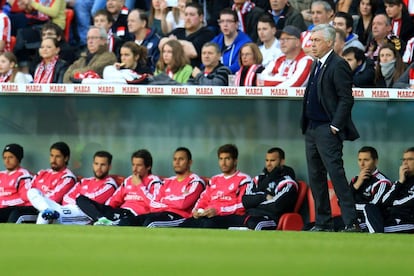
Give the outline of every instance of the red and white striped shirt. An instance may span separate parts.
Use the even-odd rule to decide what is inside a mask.
[[[5,41],[5,45],[4,50],[5,52],[9,52],[11,49],[10,50],[11,32],[11,23],[9,17],[4,13],[0,10],[0,27],[1,41]]]
[[[142,179],[142,183],[137,185],[137,184],[132,183],[133,176],[127,177],[122,184],[108,200],[106,204],[114,208],[118,208],[118,207],[130,210],[132,212],[136,215],[140,215],[149,213],[150,211],[149,205],[151,200],[155,198],[159,191],[161,185],[161,181],[158,176],[153,175],[149,175]]]
[[[26,206],[31,205],[25,199],[28,190],[31,186],[32,175],[25,169],[20,167],[13,171],[9,171],[5,170],[0,172],[0,208],[5,208],[9,206]]]
[[[94,177],[84,178],[73,187],[63,198],[62,205],[72,204],[76,204],[76,199],[79,195],[83,195],[101,204],[106,202],[108,198],[110,198],[117,188],[117,184],[113,178],[109,176],[104,177],[106,178],[101,179],[97,179]]]
[[[200,195],[204,189],[205,185],[204,181],[196,174],[191,174],[181,181],[175,176],[164,179],[163,183],[157,196],[154,201],[151,201],[150,206],[150,212],[173,212],[185,218],[191,217],[191,213],[194,206]]]
[[[51,169],[42,170],[37,173],[34,177],[32,181],[32,188],[36,188],[42,192],[45,196],[54,201],[60,204],[62,201],[65,194],[75,185],[76,181],[76,177],[67,167],[59,171],[55,171]]]
[[[310,75],[311,67],[313,61],[312,57],[306,55],[302,49],[295,59],[291,60],[286,59],[285,55],[281,56],[274,61],[269,64],[262,73],[261,76],[264,81],[264,86],[289,87],[301,87],[306,86]]]
[[[212,177],[209,184],[201,195],[194,209],[207,209],[211,208],[215,209],[218,216],[230,215],[232,214],[243,215],[245,212],[242,202],[242,198],[245,193],[247,185],[251,183],[252,181],[251,177],[237,170],[232,176],[225,176],[221,174]]]

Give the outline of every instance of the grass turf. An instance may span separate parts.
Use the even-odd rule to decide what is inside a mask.
[[[344,275],[391,275],[412,274],[413,245],[414,235],[341,233],[321,233],[265,231],[260,232],[242,231],[187,229],[151,229],[127,227],[103,227],[48,225],[24,225],[2,224],[0,228],[1,263],[0,270],[1,275],[157,275]]]

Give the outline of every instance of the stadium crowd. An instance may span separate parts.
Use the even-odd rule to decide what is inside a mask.
[[[55,0],[51,1],[35,0],[2,0],[0,15],[0,82],[43,83],[102,82],[137,84],[172,85],[214,85],[304,87],[308,81],[313,61],[310,36],[312,28],[321,24],[330,24],[336,28],[335,52],[348,62],[353,72],[354,87],[373,88],[411,88],[414,78],[411,66],[413,57],[414,3],[409,0],[290,0],[154,0],[150,1],[118,0]]]
[[[265,154],[265,165],[263,171],[253,178],[237,169],[238,149],[235,144],[226,144],[219,147],[217,151],[218,164],[221,173],[210,177],[200,176],[191,171],[192,159],[191,151],[185,147],[179,147],[173,152],[172,165],[175,175],[168,177],[157,176],[152,173],[153,159],[151,153],[145,149],[136,150],[131,156],[131,175],[126,177],[110,175],[112,156],[108,151],[97,151],[92,158],[93,177],[75,176],[68,167],[70,156],[70,147],[64,142],[56,142],[50,146],[50,168],[43,169],[34,174],[20,165],[24,155],[23,147],[18,144],[7,144],[3,150],[3,159],[5,170],[0,172],[0,222],[18,223],[33,222],[40,224],[64,224],[116,226],[178,227],[265,230],[275,230],[283,214],[293,211],[300,192],[294,169],[286,165],[284,150],[278,147],[270,148]],[[358,215],[358,227],[351,232],[390,233],[414,233],[414,213],[412,192],[414,188],[414,147],[404,150],[398,181],[392,182],[378,169],[378,153],[374,147],[364,146],[357,152],[357,161],[361,172],[351,180],[349,185]],[[324,229],[325,232],[338,231],[350,232],[341,225],[341,218],[336,218],[338,228]],[[302,229],[313,231],[309,224]]]

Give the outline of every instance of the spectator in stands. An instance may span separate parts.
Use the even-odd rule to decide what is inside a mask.
[[[326,1],[320,0],[312,2],[311,7],[312,20],[312,24],[308,27],[307,31],[302,32],[301,37],[302,47],[305,53],[311,55],[311,46],[312,44],[310,39],[311,35],[311,30],[316,26],[320,24],[330,24],[334,14],[334,10],[331,4]]]
[[[167,13],[165,21],[165,24],[162,25],[162,31],[165,35],[171,32],[177,28],[183,28],[185,24],[185,10],[186,4],[192,2],[191,0],[178,0],[177,2],[177,6],[173,6],[171,10]],[[160,22],[163,23],[164,21]]]
[[[0,9],[0,23],[1,21],[0,28],[0,53],[2,53],[6,51],[8,52],[12,50],[10,45],[11,39],[11,28],[12,28],[10,20],[7,14],[5,13]]]
[[[161,37],[167,34],[163,32],[163,30],[162,26],[167,24],[166,21],[166,16],[168,11],[165,0],[152,0],[152,4],[150,9],[148,19],[148,26],[152,29]]]
[[[360,171],[358,176],[356,176],[351,180],[350,185],[353,194],[358,216],[358,221],[362,230],[365,232],[376,233],[383,233],[384,231],[383,212],[385,211],[383,207],[382,200],[385,193],[391,188],[392,184],[390,180],[382,173],[378,169],[378,154],[375,148],[368,146],[363,146],[358,152],[358,163]]]
[[[161,55],[156,67],[155,76],[162,74],[166,75],[171,79],[179,83],[186,83],[192,75],[192,68],[184,52],[182,44],[176,40],[168,40],[164,45],[161,51]]]
[[[259,47],[263,57],[262,65],[265,67],[271,62],[277,59],[282,53],[280,49],[280,43],[276,37],[277,30],[274,22],[270,15],[266,14],[260,17],[258,22],[257,29],[259,39],[262,44]]]
[[[355,29],[354,27],[355,32],[358,36],[358,38],[363,45],[366,46],[368,45],[370,34],[371,36],[373,18],[377,11],[378,4],[377,0],[361,0],[359,3],[359,17],[357,21],[355,23]]]
[[[239,58],[240,69],[235,76],[235,86],[256,86],[257,80],[257,75],[265,69],[262,65],[263,58],[261,53],[258,47],[255,43],[247,43],[240,49]]]
[[[388,192],[384,195],[383,200],[384,205],[387,207],[386,211],[384,225],[385,223],[384,232],[387,233],[414,233],[414,210],[413,205],[414,197],[413,199],[414,181],[414,147],[411,147],[404,151],[402,159],[402,163],[399,169],[399,178]]]
[[[250,37],[243,32],[238,30],[238,17],[236,12],[229,8],[226,8],[221,11],[219,15],[219,20],[220,32],[217,36],[213,38],[212,42],[216,43],[220,46],[221,52],[221,60],[224,65],[231,69],[232,74],[236,73],[240,69],[240,65],[238,63],[238,56],[240,48],[245,44],[251,41]]]
[[[149,213],[149,204],[158,192],[161,184],[159,177],[152,174],[152,168],[153,160],[150,152],[144,149],[140,149],[132,154],[131,159],[132,171],[132,175],[126,178],[122,184],[108,200],[105,204],[101,204],[83,195],[77,196],[76,203],[81,210],[91,218],[95,225],[106,226],[118,225],[121,219],[124,225],[130,225],[128,219],[140,215]]]
[[[146,13],[142,10],[134,9],[129,13],[128,18],[128,29],[136,44],[141,46],[145,46],[148,51],[148,63],[153,73],[155,70],[155,66],[158,60],[160,55],[160,51],[158,47],[160,40],[160,38],[156,32],[148,27],[148,17]]]
[[[87,43],[87,33],[91,24],[91,19],[94,14],[99,10],[105,8],[106,4],[106,0],[75,0],[73,7],[77,25],[76,26],[77,32],[79,36],[79,46],[81,50],[86,47]]]
[[[205,185],[204,181],[196,174],[191,172],[192,158],[190,150],[184,147],[180,147],[175,150],[172,163],[175,175],[164,179],[158,193],[150,203],[150,213],[136,216],[135,219],[130,221],[130,225],[153,227],[174,227],[179,225],[186,219],[191,217],[193,208],[201,193],[203,192]]]
[[[374,83],[375,75],[375,66],[374,62],[370,59],[366,58],[364,51],[358,48],[354,47],[349,47],[343,51],[342,56],[346,60],[350,66],[353,73],[353,86],[363,88],[370,88],[375,87],[375,81]]]
[[[359,41],[358,37],[359,36],[354,33],[353,32],[353,24],[354,24],[352,16],[348,13],[342,12],[337,12],[334,17],[333,21],[333,25],[336,29],[340,29],[344,31],[346,35],[344,49],[348,48],[349,47],[355,47],[359,48],[364,51],[365,51],[365,46]]]
[[[145,74],[152,76],[153,72],[147,64],[147,49],[143,46],[138,46],[135,42],[129,41],[123,44],[120,51],[120,62],[116,62],[114,65],[106,66],[103,73],[103,78],[109,80],[116,82],[127,83],[140,83],[144,84],[147,83]]]
[[[264,86],[274,86],[282,88],[291,87],[297,87],[306,86],[310,73],[313,60],[311,57],[305,54],[301,47],[300,37],[301,33],[297,27],[288,24],[282,31],[279,40],[281,44],[282,55],[270,63],[261,74],[261,80]]]
[[[414,63],[411,63],[408,67],[400,77],[394,84],[393,87],[396,88],[407,88],[414,89]]]
[[[397,36],[406,43],[414,34],[414,24],[412,19],[409,14],[406,6],[402,0],[384,0],[385,10],[387,15],[391,20],[392,33]]]
[[[375,81],[376,87],[381,88],[392,88],[395,81],[399,79],[404,72],[405,66],[398,51],[396,49],[393,44],[386,44],[381,47],[379,52],[379,56],[375,71]]]
[[[192,3],[186,4],[185,13],[185,28],[177,28],[165,37],[160,40],[159,47],[160,51],[166,42],[170,40],[177,40],[183,45],[185,54],[190,60],[193,67],[195,66],[200,67],[201,63],[201,49],[204,44],[205,43],[212,40],[214,36],[214,33],[206,27],[203,27],[204,16],[202,7],[197,3]]]
[[[106,9],[112,16],[114,21],[111,27],[112,33],[124,41],[130,40],[127,24],[128,9],[125,5],[125,0],[107,0],[106,3]]]
[[[17,206],[24,206],[26,197],[27,189],[30,188],[32,176],[29,171],[25,169],[20,165],[24,155],[23,147],[18,144],[7,144],[3,150],[3,161],[5,169],[6,170],[0,171],[0,223],[7,222],[10,214]]]
[[[225,8],[231,7],[233,0],[205,0],[204,3],[205,3],[206,11],[207,14],[205,15],[207,22],[207,26],[212,30],[215,35],[218,34],[219,30],[218,22],[217,21],[219,17],[219,12]],[[198,1],[201,2],[203,1]]]
[[[104,28],[107,33],[107,42],[108,50],[115,53],[115,55],[118,55],[120,46],[122,44],[122,40],[117,36],[113,33],[111,28],[114,22],[112,15],[105,9],[101,9],[96,12],[93,16],[93,25],[99,28]]]
[[[236,146],[232,144],[227,144],[220,147],[217,152],[219,165],[222,173],[214,176],[210,179],[209,183],[197,202],[192,212],[192,217],[185,220],[180,226],[184,227],[213,228],[243,227],[245,210],[242,204],[242,198],[245,193],[246,189],[251,183],[251,178],[246,174],[241,172],[237,169],[238,157],[238,150]]]
[[[346,42],[346,33],[341,29],[336,28],[336,33],[334,46],[334,50],[337,55],[341,56]]]
[[[239,30],[247,34],[251,38],[254,43],[258,41],[257,29],[257,25],[260,15],[264,14],[264,10],[256,6],[252,1],[248,0],[233,0],[233,4],[232,9],[236,11],[239,18]]]
[[[396,36],[392,34],[392,28],[390,19],[384,14],[377,14],[374,18],[372,24],[372,38],[367,46],[366,53],[367,57],[373,59],[375,62],[378,58],[378,53],[381,48],[384,44],[390,43],[394,44],[396,50],[400,52],[400,56],[404,53],[405,47],[405,43]]]
[[[222,64],[220,61],[221,59],[221,54],[220,50],[219,45],[213,42],[207,42],[202,49],[202,63],[204,68],[201,70],[200,68],[196,67],[193,68],[192,77],[187,84],[201,85],[210,86],[228,86],[228,77],[231,73],[230,69]]]
[[[282,30],[285,26],[290,25],[296,26],[298,28],[302,31],[306,31],[307,27],[304,21],[302,14],[289,3],[289,0],[269,0],[270,5],[271,9],[270,12],[276,25],[277,30]]]
[[[20,72],[17,66],[17,59],[15,55],[13,53],[9,52],[5,52],[0,54],[0,82],[3,83],[29,83],[31,79],[28,79],[24,73]]]
[[[34,177],[31,183],[31,188],[36,188],[48,198],[60,204],[62,202],[64,195],[76,184],[76,176],[67,168],[70,157],[70,147],[64,142],[56,142],[50,146],[50,155],[49,157],[50,165],[49,169],[40,170]],[[24,206],[19,207],[10,214],[9,222],[20,223],[25,220],[25,215],[38,215],[38,210],[29,204],[29,200],[26,195]]]
[[[280,217],[284,213],[293,211],[298,195],[298,185],[295,180],[295,174],[293,169],[285,165],[285,152],[280,148],[272,148],[267,151],[265,158],[265,167],[260,175],[256,176],[253,180],[247,187],[246,192],[242,199],[243,206],[246,210],[246,218],[245,223],[248,228],[252,230],[275,230]]]
[[[108,51],[106,43],[107,39],[107,34],[104,29],[93,26],[91,26],[88,32],[87,41],[88,39],[87,51],[86,53],[82,53],[80,58],[71,65],[66,72],[64,76],[64,83],[68,83],[72,82],[76,78],[75,74],[84,73],[91,70],[98,74],[102,77],[103,71],[105,66],[114,64],[116,61],[116,57],[113,53]]]
[[[406,47],[403,54],[402,59],[405,64],[409,65],[411,64],[413,60],[414,50],[414,37],[412,37],[412,38],[408,40]]]
[[[65,10],[66,2],[63,0],[48,1],[34,0],[18,0],[19,5],[25,12],[23,13],[13,14],[11,18],[13,28],[18,29],[16,36],[16,43],[13,51],[20,62],[25,61],[30,62],[36,54],[41,42],[40,30],[43,24],[49,21],[49,20],[56,24],[63,29],[65,29],[65,21],[66,17]]]
[[[39,54],[42,59],[40,63],[37,66],[34,75],[33,83],[63,83],[63,77],[68,67],[67,62],[59,58],[59,53],[60,49],[59,47],[59,43],[56,38],[45,37],[42,41],[39,50]]]
[[[92,221],[86,214],[82,212],[76,204],[76,198],[81,195],[89,198],[101,204],[105,203],[107,199],[111,197],[117,187],[115,180],[108,174],[111,168],[112,156],[109,152],[103,151],[99,151],[94,154],[92,164],[94,176],[87,178],[83,178],[67,193],[64,195],[61,205],[43,194],[39,189],[33,188],[28,191],[28,197],[31,203],[39,212],[36,224],[49,224],[53,223],[64,224],[74,224],[83,225],[88,224]]]

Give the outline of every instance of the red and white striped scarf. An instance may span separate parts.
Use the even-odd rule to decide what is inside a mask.
[[[54,75],[55,67],[56,63],[58,59],[58,56],[55,56],[51,62],[47,64],[45,64],[43,60],[36,69],[34,76],[34,83],[51,83]]]
[[[0,83],[3,83],[10,82],[10,78],[13,72],[13,69],[11,69],[5,74],[1,74],[0,77]]]
[[[241,9],[239,10],[236,9],[236,5],[234,3],[231,9],[236,11],[238,16],[239,21],[239,25],[238,29],[243,32],[246,32],[245,24],[244,23],[244,19],[245,15],[249,12],[255,7],[255,3],[249,2],[251,1],[246,1],[243,5]]]
[[[243,83],[244,84],[243,86],[256,86],[256,83],[252,83],[255,81],[256,77],[256,73],[257,69],[261,67],[263,65],[259,64],[254,64],[250,66],[246,74],[246,76]],[[241,83],[241,75],[244,67],[241,67],[239,71],[237,73],[236,71],[235,80],[235,85],[238,86],[242,86]]]

